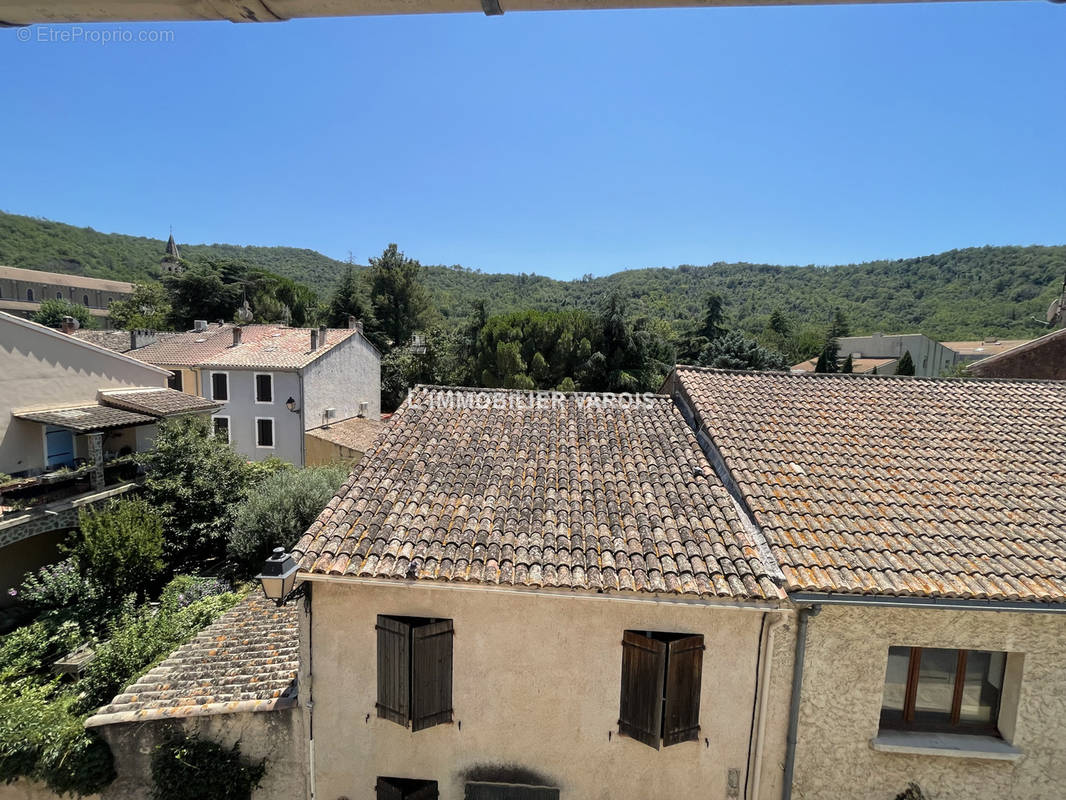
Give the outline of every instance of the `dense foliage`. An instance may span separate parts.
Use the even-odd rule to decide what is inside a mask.
[[[39,309],[32,316],[33,321],[46,326],[56,328],[60,327],[64,317],[71,317],[78,321],[80,328],[90,329],[96,327],[96,320],[87,307],[72,302],[66,299],[55,299],[47,298],[41,301]]]
[[[159,515],[142,499],[116,501],[98,511],[81,511],[79,518],[79,532],[71,551],[84,575],[93,577],[99,588],[99,595],[106,601],[113,602],[133,593],[142,601],[156,578],[164,570],[163,553],[163,523]]]
[[[334,465],[281,470],[259,482],[239,508],[228,541],[228,554],[247,576],[254,575],[275,547],[291,548],[319,514],[350,473],[346,467]]]
[[[941,340],[996,336],[1025,337],[1043,330],[1031,317],[1042,319],[1066,272],[1066,246],[970,248],[921,257],[830,267],[715,263],[711,265],[633,269],[600,278],[560,281],[536,275],[487,274],[457,266],[423,266],[421,275],[433,303],[446,321],[469,318],[471,301],[482,299],[490,316],[525,310],[596,310],[602,297],[613,289],[628,301],[631,314],[666,320],[681,334],[704,313],[704,298],[712,291],[722,296],[728,326],[759,337],[776,310],[797,324],[796,336],[813,326],[818,350],[836,309],[846,313],[853,332],[920,332]],[[0,263],[132,281],[154,280],[165,245],[162,240],[112,234],[16,215],[0,214]],[[192,262],[202,259],[235,260],[302,282],[323,295],[333,290],[350,265],[308,250],[217,245],[182,245],[182,254]],[[368,268],[355,268],[356,277]]]
[[[259,786],[266,771],[266,761],[251,762],[241,756],[239,742],[228,748],[198,737],[175,733],[166,739],[152,751],[151,770],[154,788],[151,796],[153,800],[250,800],[253,791]]]
[[[171,307],[169,295],[159,283],[141,283],[135,285],[133,293],[126,299],[113,301],[110,305],[108,315],[113,326],[120,329],[166,330],[169,326]]]

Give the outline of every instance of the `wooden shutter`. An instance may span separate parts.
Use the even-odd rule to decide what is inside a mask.
[[[704,646],[703,635],[694,635],[670,642],[668,647],[665,715],[663,729],[663,744],[667,746],[685,741],[698,740],[702,665]]]
[[[453,625],[452,620],[442,620],[417,627],[413,630],[412,647],[412,730],[416,731],[452,720],[452,681]]]
[[[663,690],[667,648],[666,644],[627,630],[623,635],[623,641],[620,710],[619,715],[619,731],[659,750],[662,721]]]
[[[534,786],[485,782],[470,782],[465,785],[465,800],[559,800],[560,789],[553,787]]]
[[[378,688],[377,713],[380,717],[406,726],[410,719],[410,677],[409,644],[410,628],[408,624],[380,614],[377,618],[377,672]]]
[[[392,779],[378,777],[376,785],[376,800],[404,800],[404,792]]]
[[[426,782],[424,786],[415,789],[407,794],[405,800],[437,800],[439,795],[437,782]]]

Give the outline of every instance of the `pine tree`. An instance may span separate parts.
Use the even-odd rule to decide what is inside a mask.
[[[915,366],[911,355],[909,351],[906,351],[902,357],[900,358],[896,368],[895,374],[903,376],[911,376],[915,375]]]
[[[853,359],[850,353],[846,358],[842,367],[840,371],[843,374],[853,374]]]
[[[838,366],[837,362],[838,354],[838,344],[835,338],[831,337],[826,340],[815,367],[815,372],[829,374],[838,372]]]

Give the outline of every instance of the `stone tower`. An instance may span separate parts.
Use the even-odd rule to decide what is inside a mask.
[[[160,263],[160,270],[162,274],[172,274],[177,275],[183,273],[184,267],[181,261],[178,247],[171,232],[166,246],[165,253]]]

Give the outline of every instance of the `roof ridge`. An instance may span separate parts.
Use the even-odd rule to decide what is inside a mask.
[[[809,379],[872,380],[886,381],[891,380],[928,382],[979,383],[1028,384],[1034,383],[1066,386],[1066,380],[1060,380],[1044,378],[997,378],[949,376],[876,375],[859,373],[818,373],[760,370],[746,370],[728,369],[694,365],[679,365],[674,366],[674,371],[683,370],[706,373],[732,375],[766,376],[800,380]],[[990,356],[988,360],[1002,354]]]
[[[483,393],[523,394],[552,393],[576,397],[614,395],[620,395],[627,394],[633,396],[649,397],[656,400],[671,400],[670,395],[652,391],[642,392],[577,391],[566,391],[555,389],[526,389],[499,387],[479,387],[424,384],[417,384],[412,388],[411,393],[418,391],[433,391]]]

